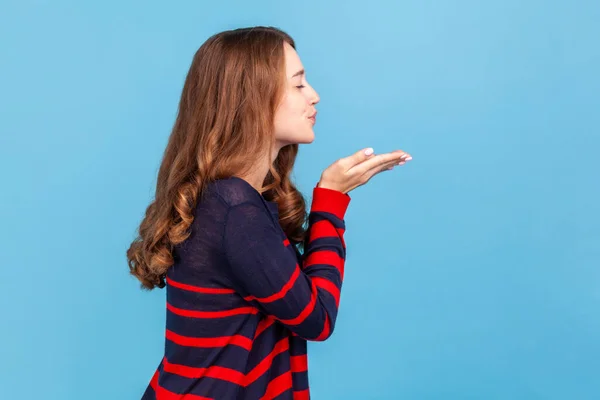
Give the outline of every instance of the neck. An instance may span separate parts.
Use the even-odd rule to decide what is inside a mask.
[[[271,166],[276,158],[281,147],[277,146],[269,155],[264,157],[258,162],[256,166],[251,169],[250,173],[239,177],[246,181],[257,190],[261,195],[264,191],[263,188],[263,184]]]

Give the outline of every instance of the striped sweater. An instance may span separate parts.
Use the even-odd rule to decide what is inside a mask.
[[[344,217],[351,197],[338,191],[315,187],[309,216],[309,228],[303,255],[290,243],[280,225],[277,204],[267,200],[244,179],[233,177],[209,183],[195,209],[190,237],[173,251],[175,262],[167,273],[165,353],[141,400],[268,399],[310,399],[307,369],[307,341],[322,341],[330,337],[334,329],[339,305],[346,251],[343,235],[345,231]]]

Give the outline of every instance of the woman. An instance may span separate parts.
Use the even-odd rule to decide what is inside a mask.
[[[165,354],[142,399],[308,399],[307,340],[321,341],[330,337],[336,322],[345,261],[344,216],[350,200],[348,192],[365,183],[374,175],[411,159],[407,153],[400,151],[375,156],[370,149],[339,160],[326,169],[314,189],[310,213],[307,219],[304,199],[289,178],[299,145],[313,142],[318,95],[308,83],[292,38],[278,29],[258,27],[224,32],[211,37],[196,53],[184,85],[177,118],[159,171],[155,200],[149,206],[139,229],[139,235],[127,252],[130,270],[146,288],[167,287]]]

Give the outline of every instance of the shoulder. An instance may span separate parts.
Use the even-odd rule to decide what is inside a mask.
[[[245,180],[237,177],[221,178],[211,182],[207,185],[207,194],[218,198],[228,209],[235,208],[240,205],[246,205],[253,204],[260,207],[262,201],[260,193]]]

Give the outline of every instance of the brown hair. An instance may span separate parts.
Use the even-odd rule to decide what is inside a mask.
[[[255,27],[226,31],[210,37],[196,52],[184,84],[177,115],[158,173],[155,198],[148,207],[138,230],[139,234],[127,251],[128,264],[131,273],[148,289],[165,286],[165,274],[174,261],[172,253],[173,248],[188,238],[195,205],[207,183],[238,174],[246,174],[265,152],[274,146],[274,115],[283,93],[285,74],[284,42],[295,48],[295,43],[288,34],[275,28]],[[298,144],[284,146],[271,166],[263,185],[265,199],[278,203],[281,226],[292,243],[301,245],[306,234],[306,215],[305,200],[289,178],[298,150]]]

